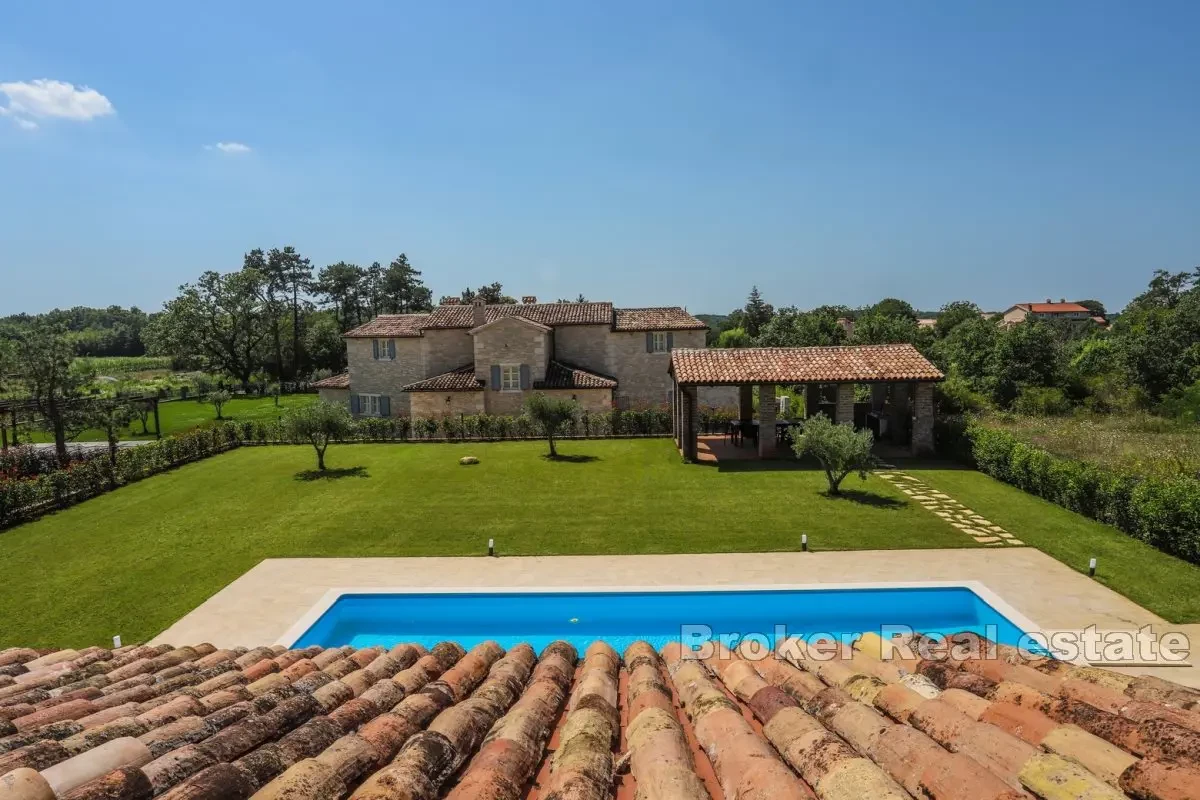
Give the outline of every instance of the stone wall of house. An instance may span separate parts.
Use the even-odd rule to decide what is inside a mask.
[[[318,398],[320,402],[344,405],[349,408],[349,399],[350,391],[347,389],[333,388],[318,388]]]
[[[611,375],[611,367],[608,351],[608,338],[612,332],[609,325],[570,325],[557,327],[554,334],[554,349],[552,358],[559,361],[591,371],[606,375]]]
[[[497,415],[521,415],[526,392],[520,391],[494,391],[490,388],[483,393],[486,413]]]
[[[529,364],[531,381],[544,380],[552,346],[552,334],[534,327],[518,319],[509,317],[505,318],[474,334],[474,360],[476,377],[485,381],[491,390],[491,365]]]
[[[418,380],[435,376],[472,363],[474,356],[474,339],[463,329],[434,329],[424,331],[423,336],[419,339],[421,343],[422,373]]]
[[[422,338],[398,338],[394,340],[396,345],[396,358],[392,360],[374,360],[371,339],[350,338],[346,340],[351,392],[379,394],[390,397],[390,409],[392,417],[410,414],[409,394],[400,390],[403,386],[428,377],[424,370],[422,352]]]
[[[646,332],[610,332],[608,336],[608,374],[617,379],[616,403],[623,409],[661,406],[671,402],[671,382],[669,372],[670,352],[647,353]],[[704,331],[678,331],[673,334],[673,347],[703,347]],[[698,334],[699,344],[690,344],[694,334]]]
[[[575,400],[582,410],[592,413],[598,413],[610,411],[612,407],[612,389],[572,389],[570,390],[544,390],[544,394],[548,396]]]
[[[738,386],[700,386],[698,390],[698,403],[700,408],[719,408],[737,412],[739,408],[740,391]]]
[[[411,414],[413,418],[434,419],[449,415],[456,416],[463,414],[471,415],[484,413],[485,407],[484,396],[486,392],[476,391],[461,391],[457,392],[411,392]]]

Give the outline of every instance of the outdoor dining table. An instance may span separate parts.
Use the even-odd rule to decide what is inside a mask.
[[[758,443],[760,424],[759,420],[744,421],[740,420],[733,420],[730,424],[730,430],[735,442],[740,445],[741,440],[746,437],[750,438],[754,443]],[[802,423],[797,421],[783,420],[776,420],[775,424],[777,441],[789,435],[790,431],[793,427],[802,428]]]

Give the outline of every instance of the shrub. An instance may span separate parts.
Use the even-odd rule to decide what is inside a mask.
[[[1169,554],[1200,565],[1200,480],[1188,475],[1163,477],[1138,475],[1077,459],[1056,456],[1035,445],[1020,441],[1011,433],[971,421],[965,428],[965,437],[970,443],[971,459],[980,471],[1073,511],[1113,526]]]
[[[1036,416],[1054,416],[1067,413],[1072,406],[1061,388],[1053,387],[1038,387],[1028,386],[1020,389],[1012,407],[1019,413]]]
[[[840,494],[840,484],[851,472],[857,472],[861,480],[865,480],[869,469],[874,465],[875,460],[872,454],[873,434],[867,429],[855,430],[852,425],[836,425],[826,416],[820,413],[807,420],[802,433],[794,437],[793,448],[798,456],[813,455],[821,464],[825,471],[831,496]]]
[[[231,395],[227,390],[219,389],[209,392],[208,397],[208,401],[214,408],[217,420],[223,420],[222,411],[224,405],[230,401]]]

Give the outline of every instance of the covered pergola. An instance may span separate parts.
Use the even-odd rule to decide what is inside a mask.
[[[697,459],[698,386],[739,386],[739,417],[745,424],[754,420],[753,393],[757,386],[759,423],[758,456],[773,456],[776,444],[773,433],[776,422],[775,386],[805,385],[806,417],[817,412],[822,386],[834,387],[833,422],[854,424],[855,384],[868,384],[871,388],[870,410],[890,421],[892,430],[906,431],[911,423],[911,451],[914,455],[933,451],[933,384],[945,376],[912,345],[902,344],[819,347],[708,349],[676,349],[671,352],[670,372],[673,382],[674,437],[686,459]]]

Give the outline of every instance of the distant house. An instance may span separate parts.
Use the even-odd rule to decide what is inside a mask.
[[[1020,303],[1013,306],[1003,313],[1003,325],[1012,325],[1021,323],[1032,317],[1036,319],[1061,320],[1072,322],[1093,322],[1103,325],[1108,324],[1104,317],[1095,315],[1090,309],[1083,305],[1062,300],[1055,302],[1048,299],[1043,303]]]
[[[707,325],[679,307],[615,308],[608,302],[540,303],[528,296],[519,304],[485,305],[481,300],[469,306],[451,302],[421,314],[383,315],[344,334],[347,343],[348,371],[315,384],[324,400],[347,403],[355,416],[399,416],[434,418],[450,414],[519,414],[525,397],[534,392],[572,398],[588,411],[664,406],[672,401],[672,385],[668,370],[671,351],[677,348],[704,348]],[[738,402],[737,387],[708,387],[700,401],[703,405],[730,406]]]

